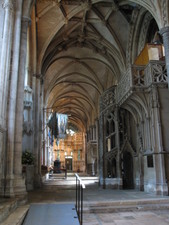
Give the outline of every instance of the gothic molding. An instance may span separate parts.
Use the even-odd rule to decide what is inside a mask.
[[[111,160],[114,158],[116,158],[118,153],[118,149],[116,146],[114,149],[103,154],[106,154],[104,155],[105,159],[110,161]]]
[[[134,149],[131,143],[128,139],[128,138],[127,136],[124,142],[122,148],[121,146],[120,154],[124,154],[123,153],[127,148],[127,152],[128,150],[132,155],[133,156],[137,156],[136,150]]]
[[[32,76],[38,79],[42,79],[43,75],[41,74],[33,74]]]
[[[24,89],[24,109],[31,109],[33,104],[32,97],[33,90],[28,86],[25,86]]]
[[[22,19],[22,24],[24,24],[26,26],[30,26],[31,24],[31,18],[29,17],[23,16]]]
[[[3,128],[0,124],[0,133],[6,133],[7,131],[7,129]]]
[[[5,10],[6,9],[13,11],[14,9],[15,1],[11,0],[5,0],[2,4],[2,6]]]
[[[130,29],[129,33],[128,44],[126,53],[127,67],[127,68],[130,67],[131,63],[132,63],[131,54],[132,47],[133,43],[133,40],[135,28],[135,21],[136,21],[139,14],[139,10],[137,9],[136,9],[133,11],[132,18],[130,25]]]
[[[145,45],[147,33],[149,26],[150,23],[153,18],[153,16],[149,13],[147,13],[144,18],[144,20],[141,27],[141,31],[139,35],[140,36],[139,41],[137,52],[138,55],[140,52],[141,52]]]
[[[168,11],[167,13],[168,8],[166,2],[167,4],[167,0],[161,0],[162,12],[162,18],[164,27],[166,27],[168,23],[168,19],[167,17]]]
[[[34,128],[33,127],[33,123],[28,121],[24,121],[23,124],[23,134],[25,134],[29,136],[33,134]]]
[[[162,36],[167,33],[169,34],[169,26],[168,26],[161,28],[160,31],[159,31]]]

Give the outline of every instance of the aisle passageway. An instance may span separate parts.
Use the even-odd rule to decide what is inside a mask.
[[[75,179],[74,174],[78,173],[82,178],[86,186],[84,193],[84,225],[107,225],[168,224],[169,168],[169,140],[168,136],[169,120],[169,20],[169,0],[16,0],[0,0],[0,223],[12,224],[17,219],[16,224],[20,225],[29,207],[30,217],[36,217],[36,210],[40,216],[39,223],[53,220],[68,219],[60,215],[68,204],[71,209],[75,202]],[[53,213],[56,207],[58,212],[61,205],[59,216]],[[51,215],[45,217],[44,212]]]

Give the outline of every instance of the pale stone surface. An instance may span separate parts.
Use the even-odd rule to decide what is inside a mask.
[[[25,205],[25,206],[18,207],[5,221],[0,224],[2,225],[22,225],[24,219],[27,212],[29,208],[29,205]]]

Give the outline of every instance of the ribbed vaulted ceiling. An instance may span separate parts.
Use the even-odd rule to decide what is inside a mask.
[[[44,87],[45,107],[61,113],[69,114],[69,122],[77,126],[81,129],[85,129],[87,126],[92,124],[98,115],[99,107],[99,97],[105,90],[113,85],[117,84],[121,76],[125,70],[125,61],[130,19],[133,10],[137,5],[133,3],[126,3],[126,1],[118,1],[108,0],[104,1],[96,0],[62,0],[58,1],[40,0],[37,3],[37,25],[38,47],[38,54],[40,69],[39,69],[44,79]]]

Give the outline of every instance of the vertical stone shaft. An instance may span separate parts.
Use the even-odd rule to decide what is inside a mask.
[[[3,32],[2,37],[3,35],[2,42],[1,56],[0,63],[0,108],[1,106],[0,115],[0,124],[5,132],[6,128],[7,108],[8,97],[9,79],[10,70],[11,56],[12,42],[14,14],[14,6],[12,0],[6,0],[3,5],[4,11],[4,25]],[[8,181],[7,180],[7,176],[6,169],[10,161],[7,159],[6,142],[6,132],[3,134],[5,135],[4,142],[3,141],[2,149],[0,149],[0,156],[4,156],[1,159],[3,158],[3,166],[4,168],[2,177],[1,190],[1,195],[5,195],[6,190],[7,191],[9,196],[13,196],[14,195],[12,185],[13,187],[12,180]]]
[[[0,70],[0,104],[1,108],[0,113],[0,123],[3,127],[6,126],[6,116],[7,106],[8,88],[9,80],[10,66],[11,54],[13,27],[13,6],[12,0],[6,0],[3,5],[4,9],[4,23],[3,36],[1,53]]]
[[[153,91],[153,103],[152,116],[154,127],[153,132],[154,130],[154,142],[153,144],[154,148],[154,152],[156,153],[154,157],[155,159],[156,178],[156,184],[157,194],[167,195],[168,193],[166,181],[165,169],[164,164],[165,166],[164,159],[163,148],[162,141],[161,122],[160,113],[159,108],[158,91],[155,87],[152,91]]]
[[[16,104],[17,102],[16,115],[16,119],[15,136],[15,140],[14,159],[14,164],[15,184],[15,191],[18,195],[18,192],[24,192],[24,189],[22,177],[22,166],[21,162],[22,152],[22,142],[23,122],[23,112],[24,104],[23,106],[24,98],[24,85],[25,75],[25,71],[27,44],[27,35],[28,25],[31,19],[27,18],[22,18],[21,28],[21,32],[20,51],[20,62],[19,67],[18,82],[17,95],[17,99]],[[20,190],[16,188],[20,185]]]
[[[14,33],[13,44],[13,53],[12,58],[11,77],[10,82],[8,110],[8,121],[7,128],[8,126],[7,143],[8,143],[7,148],[7,169],[6,173],[7,177],[5,177],[9,180],[13,179],[13,167],[14,147],[15,128],[16,104],[17,88],[18,76],[19,62],[20,46],[21,22],[22,2],[20,1],[21,2],[17,2],[16,6],[15,19]],[[6,189],[6,195],[10,195],[10,191]]]
[[[165,51],[165,58],[167,71],[168,81],[168,88],[169,86],[169,26],[165,27],[160,30],[160,34],[161,34],[163,38],[163,42]]]

